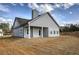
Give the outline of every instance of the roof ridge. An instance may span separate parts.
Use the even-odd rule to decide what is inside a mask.
[[[59,25],[51,15],[48,11],[47,13],[57,25],[59,28],[60,26]]]
[[[18,20],[20,19],[25,20],[26,20],[28,19],[17,17],[14,18]],[[29,18],[29,20],[30,20],[30,19]]]

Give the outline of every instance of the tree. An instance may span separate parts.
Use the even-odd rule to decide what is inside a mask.
[[[1,23],[0,25],[0,29],[2,29],[4,33],[7,33],[9,30],[9,23]]]
[[[67,26],[63,27],[62,32],[70,32],[79,31],[79,26],[71,24],[68,24],[71,26]]]

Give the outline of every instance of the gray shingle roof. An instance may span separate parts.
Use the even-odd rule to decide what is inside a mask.
[[[16,17],[15,19],[18,21],[20,25],[22,25],[27,23],[31,20],[29,20],[22,18]]]

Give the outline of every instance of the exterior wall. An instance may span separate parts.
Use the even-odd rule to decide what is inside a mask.
[[[23,27],[19,27],[21,28],[13,29],[12,34],[13,36],[20,37],[24,37],[24,32]]]
[[[39,35],[39,31],[40,29],[35,27],[31,27],[30,33],[31,35],[30,34],[31,38],[34,37],[41,37]],[[24,38],[29,38],[29,35],[28,30],[29,32],[28,28],[29,27],[25,28],[24,29]]]
[[[28,38],[28,28],[24,28],[24,38]]]
[[[48,29],[48,33],[49,35],[47,36],[51,37],[55,37],[60,36],[60,34],[59,29],[54,29],[50,27]]]
[[[37,13],[40,13],[36,10],[32,10],[32,18],[34,18],[38,16],[39,14]]]
[[[39,34],[39,30],[41,29],[37,28],[33,28],[33,37],[40,37]]]
[[[60,35],[59,32],[59,28],[56,23],[52,20],[48,14],[46,14],[42,16],[37,19],[39,20],[31,21],[30,25],[33,26],[44,27],[48,27],[48,36],[51,37],[59,36]],[[52,33],[55,31],[58,31],[57,35],[56,33],[54,33],[56,34]],[[51,31],[53,32],[51,33],[50,34]]]
[[[14,22],[13,28],[17,28],[15,27],[19,26],[19,24],[17,20]]]
[[[59,27],[57,25],[51,18],[48,14],[45,14],[41,16],[42,17],[36,18],[39,20],[34,19],[36,20],[30,21],[30,26],[40,27],[44,27],[48,28],[48,32],[47,33],[48,33],[48,37],[55,37],[60,35],[59,31]],[[19,27],[21,28],[13,29],[12,36],[13,34],[13,36],[22,37],[28,38],[27,29],[28,28]],[[34,37],[40,37],[39,34],[39,30],[41,29],[37,28],[32,28],[34,29],[31,29],[30,33],[31,31],[31,38],[33,36]],[[19,24],[17,21],[18,20],[16,20],[13,28],[14,28],[20,25]],[[35,16],[37,15],[32,15]],[[42,31],[44,32],[46,31]],[[29,30],[28,29],[28,31],[29,31]],[[42,36],[42,33],[41,34]],[[32,34],[33,34],[34,35],[32,35]],[[45,34],[45,33],[44,33],[44,34]]]
[[[43,28],[43,37],[48,37],[48,28]]]
[[[33,37],[33,27],[31,27],[31,37]]]

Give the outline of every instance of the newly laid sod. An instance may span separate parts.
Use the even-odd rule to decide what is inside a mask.
[[[3,55],[52,55],[55,54],[53,55],[67,54],[65,55],[70,54],[79,54],[79,37],[70,36],[66,35],[62,36],[53,38],[36,38],[28,39],[20,38],[16,38],[9,36],[1,38],[0,39],[0,54]]]

